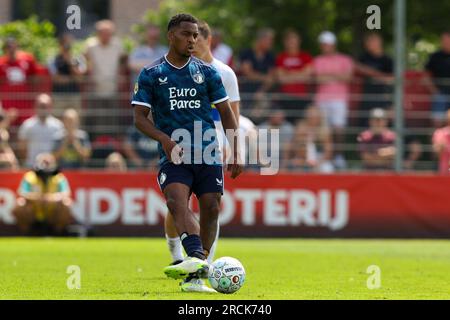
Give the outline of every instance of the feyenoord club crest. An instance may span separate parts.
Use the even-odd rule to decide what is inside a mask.
[[[204,82],[204,76],[199,72],[201,71],[197,71],[192,77],[195,83],[200,84]]]
[[[163,171],[160,175],[159,180],[160,185],[162,185],[165,181],[167,177],[167,176]]]

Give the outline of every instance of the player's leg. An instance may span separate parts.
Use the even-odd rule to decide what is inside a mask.
[[[208,263],[211,264],[214,260],[216,249],[217,248],[218,240],[220,232],[220,224],[218,220],[217,226],[217,230],[214,242],[209,252],[209,254],[207,258]]]
[[[46,219],[57,235],[63,234],[69,224],[73,223],[74,221],[71,210],[71,199],[68,198],[61,201],[54,203],[47,204],[47,207],[45,211],[47,215]]]
[[[181,263],[169,266],[164,269],[165,274],[169,277],[176,279],[186,278],[190,273],[199,273],[200,276],[207,277],[208,264],[204,253],[200,235],[199,226],[188,206],[190,191],[190,187],[182,183],[171,183],[165,187],[163,191],[167,204],[168,208],[172,215],[177,232],[180,236],[184,248],[188,257]]]
[[[223,176],[223,167],[215,165],[198,165],[196,168],[196,173],[194,181],[193,190],[199,200],[200,214],[200,233],[204,249],[210,254],[214,243],[217,242],[218,226],[218,218],[220,210],[220,203],[223,192],[224,179]]]
[[[214,243],[218,232],[218,220],[220,208],[221,193],[204,193],[199,197],[200,211],[200,235],[202,240],[203,246],[205,251],[209,254]]]
[[[165,234],[167,243],[172,259],[172,264],[177,264],[181,262],[184,258],[182,244],[174,223],[172,215],[169,210],[165,218]]]

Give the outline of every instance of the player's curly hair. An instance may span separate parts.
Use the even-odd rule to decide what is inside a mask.
[[[181,13],[176,15],[171,18],[168,24],[168,31],[169,31],[173,28],[178,26],[183,22],[198,23],[198,19],[193,16],[189,14],[183,13]]]

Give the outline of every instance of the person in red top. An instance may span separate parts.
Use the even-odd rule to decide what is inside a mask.
[[[287,75],[294,75],[298,73],[310,63],[312,62],[313,58],[309,53],[301,50],[301,37],[299,33],[293,29],[289,29],[285,31],[283,39],[284,49],[276,58],[276,74],[281,83],[280,90],[283,95],[280,100],[280,106],[286,111],[288,120],[294,123],[298,119],[302,117],[305,110],[309,103],[307,83],[297,80],[289,80]]]
[[[0,100],[2,101],[4,109],[7,110],[14,108],[18,110],[18,118],[13,125],[18,125],[33,114],[33,112],[32,79],[37,73],[37,64],[33,55],[29,53],[18,50],[17,41],[13,38],[7,38],[3,49],[4,55],[0,57]]]
[[[432,138],[433,144],[433,149],[439,158],[439,173],[443,175],[450,175],[450,109],[447,112],[447,126],[442,128],[437,129],[434,133]]]

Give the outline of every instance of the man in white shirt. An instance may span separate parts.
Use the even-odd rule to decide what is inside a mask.
[[[19,142],[19,150],[21,158],[25,160],[25,164],[27,167],[31,167],[35,161],[36,155],[43,153],[49,153],[53,151],[54,143],[54,139],[64,127],[61,121],[51,115],[53,104],[52,98],[47,94],[40,94],[36,97],[35,104],[35,115],[28,119],[20,126],[18,134]]]
[[[122,115],[119,108],[118,99],[121,64],[125,56],[122,44],[120,40],[114,36],[115,30],[115,26],[113,22],[109,20],[101,20],[96,23],[96,37],[87,40],[87,48],[85,55],[87,66],[87,72],[91,82],[88,88],[89,96],[85,121],[83,121],[91,135],[95,137],[101,134],[116,134],[118,125]]]

